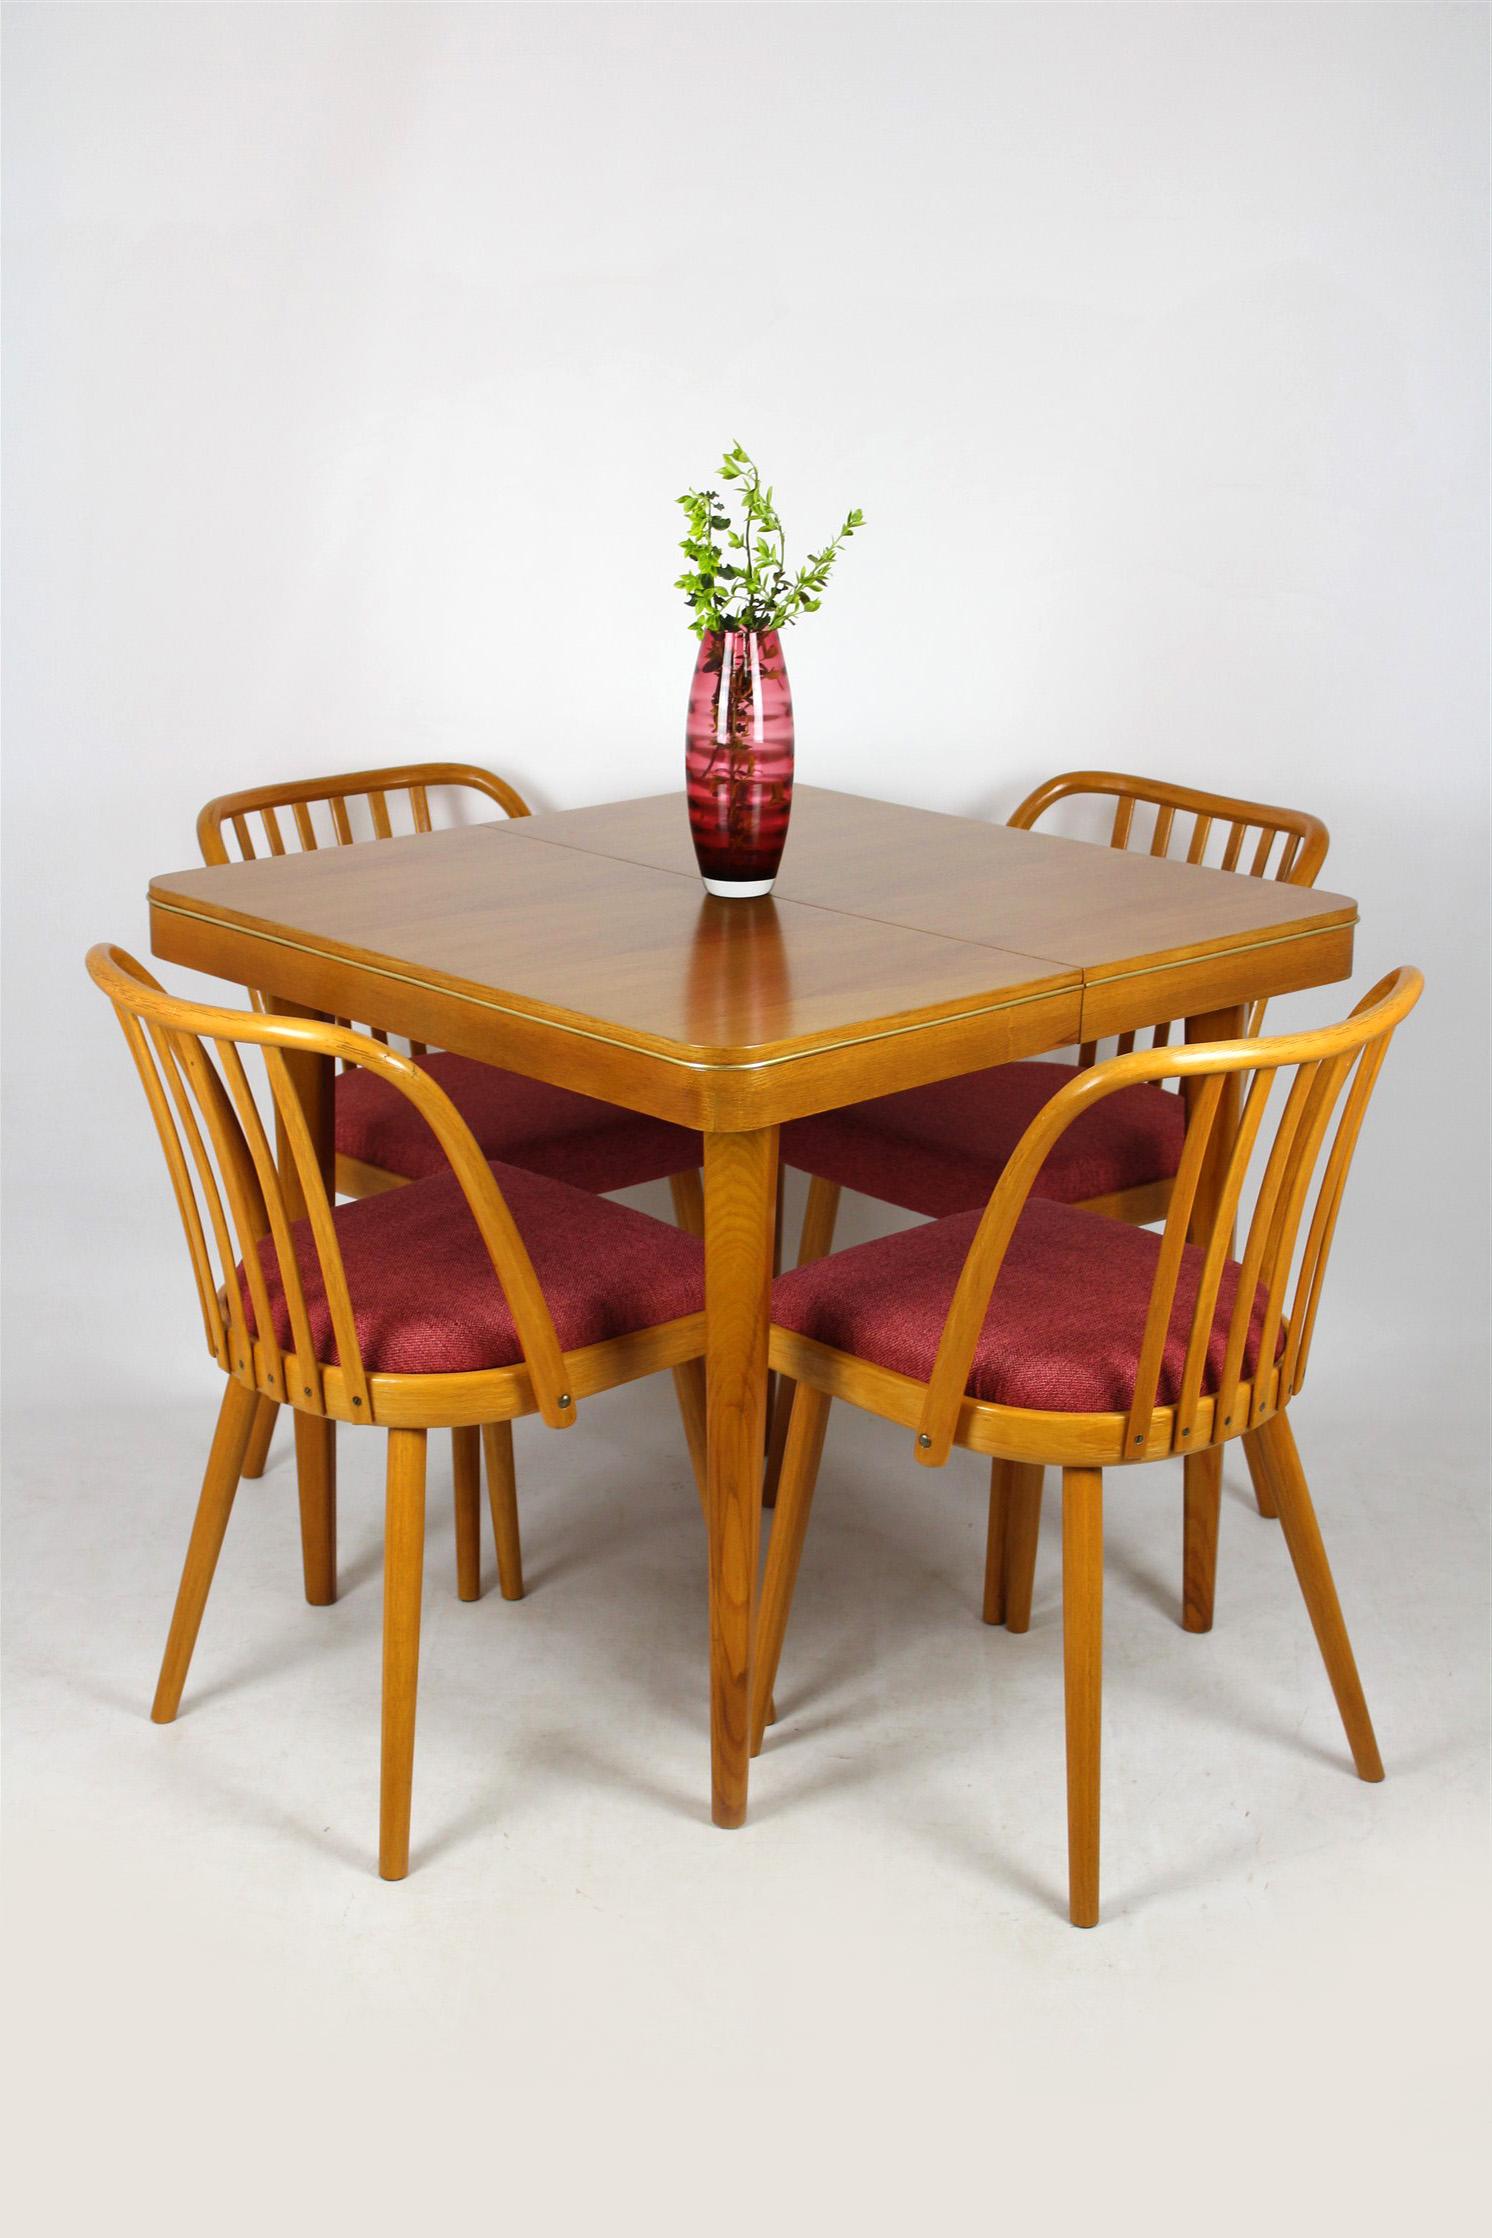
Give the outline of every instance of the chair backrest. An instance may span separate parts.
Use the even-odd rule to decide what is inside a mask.
[[[1052,1098],[1027,1129],[994,1189],[956,1287],[924,1404],[917,1458],[932,1465],[947,1458],[977,1343],[1007,1247],[1034,1182],[1058,1138],[1081,1113],[1126,1085],[1174,1080],[1187,1084],[1191,1098],[1185,1143],[1157,1256],[1123,1442],[1125,1454],[1180,1453],[1252,1426],[1283,1406],[1303,1383],[1329,1249],[1363,1116],[1394,1030],[1418,1000],[1424,980],[1414,967],[1402,967],[1375,986],[1341,1024],[1298,1034],[1123,1055],[1079,1073]],[[1178,1279],[1205,1172],[1209,1180],[1200,1277],[1188,1320],[1185,1358],[1166,1443],[1158,1446],[1157,1389],[1177,1304]],[[1264,1146],[1215,1395],[1202,1393],[1220,1289],[1251,1160]],[[1246,1347],[1260,1289],[1265,1300],[1246,1418],[1240,1416]],[[1278,1079],[1289,1081],[1267,1136],[1263,1125]],[[1319,1172],[1309,1222],[1304,1214]]]
[[[236,842],[239,860],[350,845],[397,836],[396,824],[411,833],[432,831],[431,792],[472,792],[513,818],[529,815],[529,808],[517,791],[497,775],[472,764],[419,763],[270,784],[220,796],[205,804],[197,819],[197,835],[204,862],[213,867],[234,860],[229,841]],[[375,1039],[386,1042],[389,1037],[382,1028],[369,1027]],[[425,1044],[410,1042],[411,1054],[425,1054]],[[264,1000],[256,991],[251,998],[262,1009]]]
[[[306,1412],[328,1413],[328,1375],[344,1419],[374,1419],[331,1205],[308,1122],[286,1057],[338,1058],[373,1071],[409,1098],[432,1129],[463,1191],[514,1320],[539,1411],[554,1427],[573,1421],[558,1338],[531,1261],[493,1174],[463,1118],[441,1088],[413,1062],[366,1036],[319,1021],[221,1009],[168,995],[141,964],[117,947],[101,943],[88,953],[88,972],[113,1003],[141,1078],[165,1155],[195,1274],[208,1346],[224,1371],[252,1381],[256,1345],[263,1386]],[[337,1367],[319,1367],[291,1228],[305,1219],[335,1334]],[[286,1172],[278,1170],[240,1052],[245,1045],[259,1048],[285,1148]],[[278,1343],[259,1246],[271,1237],[293,1340],[291,1376]],[[253,1310],[253,1333],[249,1330],[237,1267],[241,1261]]]
[[[474,792],[499,807],[509,817],[527,816],[530,809],[513,787],[492,773],[471,764],[420,763],[271,784],[220,796],[204,805],[196,824],[203,861],[213,866],[233,860],[228,839],[235,841],[240,859],[254,859],[257,853],[284,854],[288,847],[305,851],[395,836],[396,811],[414,833],[433,829],[429,795],[436,789]],[[258,820],[259,844],[256,849],[254,821]]]
[[[1324,824],[1313,815],[1158,780],[1108,771],[1076,771],[1053,776],[1030,794],[1007,819],[1012,828],[1030,829],[1060,801],[1077,798],[1114,800],[1109,846],[1121,850],[1144,847],[1150,855],[1165,858],[1174,851],[1187,862],[1304,887],[1313,885],[1325,859],[1330,838]],[[1260,1000],[1250,1014],[1245,1031],[1252,1036],[1259,1033],[1266,1004]],[[1173,1020],[1153,1028],[1153,1047],[1166,1045]],[[1085,1067],[1096,1061],[1098,1043],[1083,1044],[1079,1060]],[[1116,1053],[1127,1054],[1136,1044],[1131,1031],[1118,1037]],[[1136,817],[1136,808],[1155,812]]]

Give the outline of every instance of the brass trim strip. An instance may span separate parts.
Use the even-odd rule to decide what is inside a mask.
[[[1205,961],[1219,961],[1273,947],[1350,931],[1361,921],[1355,911],[1352,916],[1331,923],[1294,929],[1209,951],[1202,957],[1180,958],[1168,963],[1149,964],[1109,973],[1096,972],[1084,980],[1085,990],[1105,987],[1143,976],[1158,976],[1166,972],[1181,970]]]
[[[752,1072],[803,1061],[874,1042],[905,1037],[1057,997],[1067,991],[1081,997],[1082,981],[1069,988],[1051,986],[975,1007],[946,1013],[915,1025],[889,1027],[758,1060],[724,1063],[688,1059],[556,1018],[545,1018],[465,989],[455,990],[389,964],[358,964],[336,952],[264,930],[254,929],[148,894],[149,907],[220,931],[299,952],[380,978],[395,980],[446,999],[495,1012],[542,1030],[559,1032],[617,1048],[642,1059],[701,1073]]]

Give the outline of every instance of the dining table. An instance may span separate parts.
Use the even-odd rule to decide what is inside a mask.
[[[1351,971],[1356,904],[1338,894],[818,787],[798,786],[782,868],[770,897],[742,901],[707,896],[694,861],[682,791],[161,875],[149,884],[151,949],[158,958],[263,992],[272,1010],[357,1021],[698,1130],[702,1139],[705,1257],[709,1682],[713,1821],[724,1828],[744,1823],[780,1126],[794,1118],[1178,1019],[1190,1041],[1236,1039],[1255,1000],[1341,981]],[[330,1190],[333,1176],[331,1064],[298,1056],[295,1080]],[[323,1485],[332,1485],[331,1423],[309,1422]],[[1229,1146],[1221,1125],[1209,1155],[1214,1188]]]

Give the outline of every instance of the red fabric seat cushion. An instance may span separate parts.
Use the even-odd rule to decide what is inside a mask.
[[[1032,1117],[1076,1072],[1069,1064],[1044,1061],[1007,1064],[793,1122],[781,1130],[781,1154],[786,1163],[886,1203],[935,1217],[984,1205]],[[1076,1118],[1059,1140],[1032,1193],[1066,1203],[1076,1203],[1175,1176],[1184,1135],[1184,1105],[1178,1093],[1143,1083],[1116,1091]]]
[[[371,1372],[444,1374],[514,1365],[523,1355],[512,1316],[458,1180],[448,1172],[334,1209],[334,1218],[364,1366]],[[493,1162],[492,1169],[524,1241],[565,1351],[701,1311],[703,1306],[703,1251],[699,1241],[667,1223],[556,1181]],[[318,1359],[329,1364],[338,1359],[325,1289],[308,1222],[300,1221],[291,1232]],[[276,1337],[283,1350],[295,1348],[274,1241],[266,1237],[260,1247]],[[252,1330],[256,1324],[242,1266],[238,1276]]]
[[[692,1131],[459,1055],[436,1051],[418,1060],[459,1108],[485,1155],[601,1194],[661,1179],[701,1164],[700,1140]],[[335,1146],[338,1153],[411,1180],[442,1171],[446,1163],[434,1136],[405,1094],[373,1073],[359,1069],[337,1075],[335,1091]]]
[[[966,1388],[976,1398],[1010,1407],[1065,1412],[1124,1412],[1132,1401],[1139,1353],[1161,1238],[1149,1230],[1047,1200],[1030,1200],[1022,1213],[994,1289]],[[780,1277],[773,1290],[773,1320],[836,1349],[925,1382],[929,1379],[954,1289],[979,1222],[979,1212],[964,1212],[821,1259]],[[1157,1404],[1176,1402],[1204,1255],[1197,1246],[1186,1246],[1157,1389]],[[1224,1270],[1201,1388],[1211,1391],[1221,1372],[1239,1270],[1230,1260]],[[1245,1376],[1256,1368],[1266,1301],[1262,1287],[1256,1296],[1243,1358]]]

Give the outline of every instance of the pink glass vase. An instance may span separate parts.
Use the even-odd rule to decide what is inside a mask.
[[[686,729],[686,787],[691,834],[706,890],[725,898],[754,898],[770,892],[787,837],[793,785],[794,735],[791,695],[778,631],[708,632],[701,641],[692,682]]]

